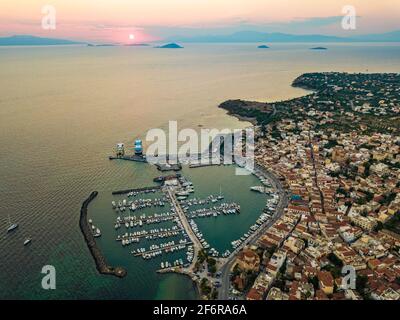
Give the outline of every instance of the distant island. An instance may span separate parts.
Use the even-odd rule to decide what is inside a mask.
[[[131,44],[125,44],[124,46],[140,47],[145,46],[150,46],[149,44],[145,43],[135,43]]]
[[[163,45],[155,47],[157,48],[172,49],[176,49],[183,48],[183,47],[176,43],[170,43]]]
[[[261,49],[266,49],[271,48],[269,46],[265,45],[259,45],[258,48]]]
[[[45,46],[52,45],[68,45],[85,44],[85,43],[68,40],[63,39],[49,38],[45,38],[28,35],[15,35],[13,36],[0,38],[0,46],[34,46],[47,45]]]
[[[327,50],[327,48],[325,47],[312,47],[314,48],[310,48],[310,50]]]
[[[111,47],[116,45],[113,44],[89,44],[86,46],[93,47]]]

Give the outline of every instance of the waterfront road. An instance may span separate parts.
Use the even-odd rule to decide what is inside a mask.
[[[221,286],[218,292],[218,300],[224,300],[228,299],[229,294],[230,282],[229,275],[230,277],[230,271],[235,261],[237,253],[246,245],[255,244],[261,235],[265,233],[283,214],[284,210],[287,206],[289,201],[288,196],[281,183],[279,179],[272,173],[264,168],[260,166],[256,165],[255,170],[261,172],[271,183],[277,192],[279,196],[279,201],[274,214],[271,219],[254,233],[236,249],[232,253],[224,262],[220,270],[221,274],[221,280],[220,278]]]

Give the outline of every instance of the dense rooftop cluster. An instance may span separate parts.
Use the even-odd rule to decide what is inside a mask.
[[[287,102],[280,102],[273,105],[280,114],[266,125],[259,126],[255,157],[257,163],[278,175],[289,192],[291,199],[284,215],[263,235],[259,238],[256,246],[246,247],[246,254],[240,254],[232,278],[232,285],[247,298],[252,300],[269,299],[355,299],[400,300],[400,138],[398,134],[399,127],[394,128],[393,123],[399,120],[399,74],[350,75],[337,73],[305,74],[294,81],[295,85],[317,90],[314,94]],[[370,117],[379,115],[384,120],[381,124],[395,129],[382,132],[383,126],[363,127],[366,113]],[[349,265],[356,273],[355,286],[349,286],[342,269]],[[356,107],[368,104],[372,107],[367,111]],[[350,121],[340,120],[342,116]],[[291,114],[285,112],[291,108]]]
[[[343,131],[352,131],[355,125],[360,129],[368,132],[395,133],[400,134],[400,74],[351,74],[330,72],[332,73],[311,73],[303,75],[294,80],[293,86],[315,91],[302,97],[284,101],[269,103],[252,102],[237,100],[226,101],[219,106],[243,118],[250,117],[263,127],[280,120],[289,117],[293,120],[298,121],[302,120],[306,115],[309,120],[313,120],[317,123],[317,127],[339,129]]]

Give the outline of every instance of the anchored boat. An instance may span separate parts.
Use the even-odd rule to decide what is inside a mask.
[[[9,226],[7,230],[7,232],[10,232],[16,229],[17,227],[18,229],[18,225],[17,223],[13,223],[12,225],[9,214],[8,216]]]

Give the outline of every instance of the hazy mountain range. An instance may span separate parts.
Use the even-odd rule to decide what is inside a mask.
[[[285,42],[306,42],[310,43],[333,42],[400,42],[400,30],[387,33],[379,34],[375,34],[361,35],[349,37],[344,37],[321,35],[317,34],[311,35],[298,35],[282,33],[267,33],[255,31],[246,31],[238,32],[226,35],[210,35],[187,37],[189,36],[179,36],[169,37],[166,41],[176,42],[199,43],[205,42],[218,43],[224,43],[257,42],[262,43]],[[50,38],[44,38],[28,35],[17,35],[13,36],[0,38],[0,46],[38,45],[61,45],[88,44],[85,42],[80,42],[62,39]]]
[[[0,46],[7,46],[30,45],[63,45],[84,44],[81,42],[79,42],[62,39],[50,38],[44,38],[28,35],[15,35],[13,36],[0,38]]]
[[[325,42],[400,42],[400,30],[382,34],[376,34],[362,35],[350,37],[344,37],[321,35],[317,34],[309,35],[298,35],[282,33],[268,33],[252,31],[246,31],[238,32],[227,35],[210,35],[191,37],[181,37],[179,36],[171,37],[167,40],[183,42],[212,42],[216,43],[223,42],[279,42],[308,42],[312,43]]]

